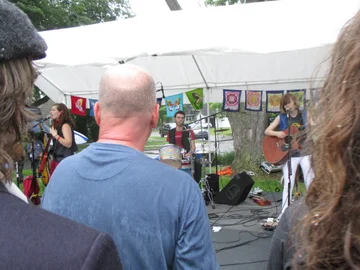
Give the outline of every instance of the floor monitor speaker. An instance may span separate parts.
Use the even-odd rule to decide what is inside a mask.
[[[219,204],[236,205],[237,205],[245,200],[250,192],[251,189],[254,184],[253,180],[247,173],[243,172],[242,173],[235,175],[232,179],[215,197],[215,203]]]

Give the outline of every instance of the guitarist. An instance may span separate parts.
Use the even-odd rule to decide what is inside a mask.
[[[280,108],[281,112],[269,126],[265,131],[265,135],[270,136],[275,136],[280,139],[284,139],[287,135],[284,131],[288,129],[288,122],[289,120],[290,126],[294,126],[300,129],[304,128],[306,125],[306,111],[299,111],[299,104],[295,95],[289,93],[284,95],[283,95],[280,101]],[[290,200],[292,199],[292,193],[294,185],[296,173],[297,169],[299,165],[301,166],[304,178],[306,188],[307,190],[314,176],[311,166],[311,160],[310,155],[305,155],[299,150],[295,151],[292,151],[291,162],[291,168],[292,174],[290,178],[291,179]],[[283,170],[284,184],[283,188],[282,201],[282,211],[279,218],[288,206],[288,183],[289,179],[288,174],[288,165],[284,163],[282,170]]]
[[[50,130],[53,140],[53,148],[52,152],[53,158],[50,165],[50,176],[52,174],[59,163],[65,158],[69,156],[74,154],[77,150],[77,146],[75,142],[74,133],[74,128],[75,124],[68,109],[65,104],[61,103],[57,103],[52,106],[50,113],[50,116],[52,120],[52,125]]]

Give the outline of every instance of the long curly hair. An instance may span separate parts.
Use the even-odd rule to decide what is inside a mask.
[[[360,269],[360,132],[360,11],[343,28],[333,49],[330,60],[330,70],[323,86],[319,91],[319,99],[316,105],[312,108],[315,124],[310,130],[310,136],[314,141],[312,155],[312,165],[315,173],[315,177],[306,195],[306,204],[308,208],[308,213],[298,224],[300,228],[300,245],[297,249],[297,253],[294,257],[294,265],[296,269],[305,267],[307,269]],[[304,265],[298,265],[299,258],[303,258]]]
[[[36,71],[33,66],[30,58],[23,58],[9,61],[0,62],[0,147],[0,172],[1,170],[0,180],[5,181],[12,181],[13,165],[13,158],[15,154],[14,147],[15,144],[20,141],[22,134],[27,130],[29,121],[35,119],[36,115],[29,110],[28,110],[26,106],[29,102],[33,93],[34,82],[37,75]]]
[[[52,126],[56,126],[56,128],[60,128],[65,123],[69,123],[73,129],[74,127],[75,129],[75,123],[71,116],[70,110],[69,110],[65,104],[61,103],[56,103],[52,105],[55,106],[59,112],[62,112],[59,118],[59,120],[53,120],[52,122]]]

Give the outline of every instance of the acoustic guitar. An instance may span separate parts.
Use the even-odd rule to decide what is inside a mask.
[[[294,152],[302,148],[301,142],[304,140],[305,130],[300,130],[294,126],[290,126],[290,134],[288,129],[282,131],[287,135],[284,139],[280,139],[275,136],[267,136],[266,134],[263,140],[262,145],[263,150],[266,161],[272,164],[277,165],[281,165],[285,163],[288,158],[288,154],[290,150],[291,145],[291,151]]]

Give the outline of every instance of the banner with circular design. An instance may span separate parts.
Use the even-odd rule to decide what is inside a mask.
[[[282,96],[284,95],[284,91],[267,91],[266,94],[266,111],[270,113],[275,112],[280,112],[280,101]]]
[[[253,90],[255,91],[246,91],[245,94],[245,110],[254,111],[262,111],[262,92],[264,91],[257,91]]]
[[[240,110],[240,106],[241,90],[233,90],[223,89],[223,111],[236,112],[237,112]]]

